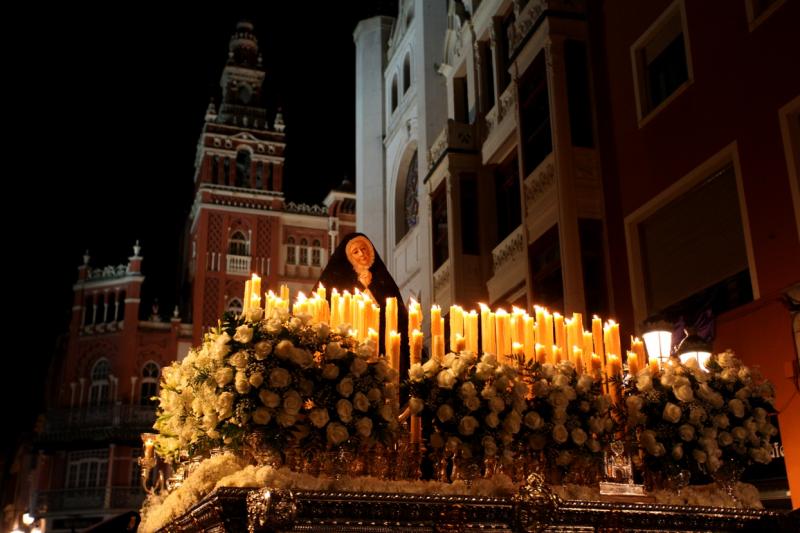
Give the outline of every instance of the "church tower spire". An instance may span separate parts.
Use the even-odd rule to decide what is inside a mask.
[[[262,59],[258,46],[258,41],[253,32],[253,23],[242,21],[237,24],[236,29],[229,42],[228,60],[221,76],[220,84],[222,91],[222,101],[217,121],[227,124],[265,129],[267,124],[266,119],[266,111],[261,105],[261,89],[264,81],[265,75],[262,65]]]

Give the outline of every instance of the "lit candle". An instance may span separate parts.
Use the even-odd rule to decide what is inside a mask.
[[[245,281],[245,285],[243,301],[243,314],[247,312],[251,299],[251,280]]]
[[[478,352],[478,315],[475,310],[471,310],[465,317],[465,343],[466,341],[465,349],[470,352],[477,354]]]
[[[488,348],[487,352],[497,355],[498,353],[498,345],[496,335],[496,329],[495,325],[496,319],[494,312],[490,312],[488,315],[487,326]]]
[[[609,319],[610,331],[610,337],[612,349],[611,352],[621,357],[622,352],[621,350],[621,346],[619,330],[619,324],[614,321],[613,319]]]
[[[639,367],[639,362],[638,353],[631,351],[627,351],[627,357],[628,371],[629,375],[634,376],[638,375]]]
[[[555,345],[551,345],[551,363],[559,363],[562,359],[562,353],[559,347]]]
[[[391,331],[389,334],[390,341],[388,350],[391,367],[397,371],[399,377],[400,365],[400,356],[401,334],[396,331]]]
[[[521,343],[516,342],[512,342],[512,345],[511,352],[513,355],[524,354],[524,345]]]
[[[455,340],[454,352],[459,353],[465,350],[466,345],[464,336],[463,336],[459,333],[457,333],[454,340]]]
[[[602,372],[602,360],[598,354],[592,353],[591,356],[591,371],[593,376],[596,380],[601,378]]]
[[[545,310],[545,343],[544,341],[545,346],[550,347],[551,354],[555,355],[551,348],[554,346],[554,339],[553,316],[548,312],[550,311]],[[557,362],[559,360],[554,357],[553,356],[553,360]]]
[[[605,351],[604,352],[603,333],[603,328],[601,319],[596,315],[594,315],[592,321],[592,331],[594,348],[594,352],[599,356],[601,361],[604,361]]]
[[[536,355],[535,350],[535,341],[534,322],[533,317],[526,315],[523,317],[524,337],[524,347],[525,361],[527,362],[535,359]]]
[[[577,312],[573,312],[572,319],[575,326],[575,331],[578,336],[583,332],[583,327],[582,314]]]
[[[435,304],[431,306],[430,316],[431,322],[431,336],[443,335],[443,329],[441,326],[441,308]]]
[[[367,338],[366,317],[366,305],[363,299],[359,298],[357,304],[358,306],[357,311],[356,328],[359,341]]]
[[[584,373],[583,354],[583,350],[578,346],[573,346],[572,350],[573,360],[577,374],[580,375]]]
[[[479,303],[480,313],[480,320],[481,342],[481,352],[485,353],[489,353],[488,344],[488,317],[490,312],[489,307],[482,303]]]
[[[398,325],[398,313],[396,297],[386,297],[385,320],[385,335],[386,353],[389,354],[391,345],[392,332],[397,333]]]
[[[282,300],[288,303],[290,300],[290,291],[288,285],[283,284],[280,288],[280,296]]]
[[[535,341],[540,344],[545,345],[546,343],[546,324],[544,316],[544,309],[539,306],[535,306],[536,332],[536,337]]]
[[[153,436],[147,436],[144,443],[144,459],[152,459],[154,456],[154,446],[155,444]]]
[[[261,290],[261,278],[255,274],[251,274],[251,295],[255,295],[255,299],[251,297],[253,302],[256,303],[256,307],[260,308]],[[252,308],[253,306],[249,307]]]
[[[498,309],[495,314],[495,331],[497,343],[497,352],[498,358],[501,356],[507,356],[511,354],[511,341],[509,329],[510,323],[508,313],[502,309]]]
[[[547,352],[544,346],[540,343],[536,343],[535,346],[536,359],[539,364],[545,364],[547,361]]]
[[[453,304],[450,308],[449,320],[450,318],[450,347],[451,351],[458,352],[456,347],[457,343],[457,335],[461,335],[463,338],[464,332],[464,328],[463,309],[459,306]]]
[[[566,341],[566,345],[571,351],[575,346],[582,348],[582,338],[578,333],[577,324],[574,318],[565,319]]]
[[[417,363],[421,363],[421,355],[423,346],[424,338],[424,334],[418,329],[412,330],[410,349],[410,363],[413,364]]]
[[[563,317],[560,313],[556,312],[552,314],[553,318],[553,323],[555,330],[555,345],[558,346],[562,353],[565,353],[569,354],[569,350],[564,350],[567,348],[566,341],[566,335],[564,321]]]
[[[647,361],[645,354],[645,349],[643,341],[637,337],[631,336],[631,350],[637,355],[638,361],[638,368],[642,368],[646,365]]]
[[[592,358],[593,348],[592,333],[587,331],[582,331],[583,343],[583,350],[585,365],[586,368],[590,368],[592,365]]]
[[[432,358],[440,363],[443,360],[445,351],[444,344],[444,335],[436,335],[431,337],[431,344]]]
[[[654,356],[649,358],[649,368],[651,376],[655,376],[660,370],[660,363],[658,358]]]
[[[345,290],[343,296],[341,300],[341,309],[340,314],[343,324],[346,324],[348,326],[352,326],[353,322],[353,317],[351,311],[351,301],[352,297],[348,290]]]
[[[408,338],[410,343],[413,338],[413,332],[416,330],[421,330],[422,319],[421,306],[414,298],[411,298],[408,309]]]

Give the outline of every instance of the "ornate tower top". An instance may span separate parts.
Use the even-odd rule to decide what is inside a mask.
[[[221,77],[222,100],[216,122],[225,124],[258,129],[267,129],[266,112],[261,105],[261,90],[265,75],[256,37],[253,33],[253,23],[243,21],[238,23],[236,29],[229,42],[228,60]]]

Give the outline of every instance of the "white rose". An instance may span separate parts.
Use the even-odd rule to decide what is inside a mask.
[[[252,419],[256,424],[265,425],[269,423],[271,419],[271,415],[269,410],[264,407],[259,407],[253,412]]]
[[[693,440],[695,435],[695,430],[693,426],[689,424],[684,424],[679,427],[679,435],[682,440],[687,442]]]
[[[247,365],[247,353],[244,351],[240,351],[230,356],[228,361],[230,365],[235,367],[238,369],[244,369]]]
[[[237,371],[235,378],[235,389],[241,394],[246,394],[250,389],[250,384],[245,372],[243,371]]]
[[[564,424],[567,419],[567,412],[566,407],[560,407],[554,409],[552,415],[552,422],[556,424]]]
[[[467,398],[472,397],[477,395],[477,391],[473,383],[468,381],[468,382],[463,383],[459,389],[459,392],[462,398],[466,399]]]
[[[494,373],[495,366],[488,365],[483,362],[479,362],[476,366],[476,376],[478,380],[484,381],[488,380]]]
[[[692,423],[696,425],[706,420],[707,418],[707,414],[704,408],[698,406],[694,406],[690,408],[689,415],[689,419]]]
[[[284,339],[279,342],[275,347],[275,354],[282,359],[286,359],[290,357],[295,348],[291,341]]]
[[[367,364],[365,360],[357,357],[352,362],[350,368],[350,372],[357,377],[362,375],[367,369]]]
[[[465,399],[464,402],[465,405],[469,411],[475,411],[479,409],[481,405],[480,399],[476,396],[472,396]]]
[[[266,325],[267,332],[274,335],[279,333],[282,329],[282,321],[277,318],[273,318],[268,321]]]
[[[253,337],[253,328],[243,324],[237,328],[233,338],[237,342],[245,344],[251,341]]]
[[[369,409],[370,404],[368,398],[364,394],[360,392],[356,392],[353,398],[353,404],[355,409],[360,411],[365,412]]]
[[[738,376],[738,370],[734,368],[726,368],[721,372],[720,377],[724,382],[730,383],[735,382]]]
[[[572,429],[571,435],[572,441],[578,446],[582,446],[586,441],[588,437],[585,431],[579,428]]]
[[[643,392],[648,391],[652,389],[652,379],[649,373],[642,373],[637,376],[636,385],[638,389]]]
[[[424,408],[424,401],[419,398],[415,397],[411,397],[409,400],[409,407],[412,414],[419,414]]]
[[[512,410],[505,418],[503,422],[503,428],[508,432],[512,434],[518,433],[521,428],[521,418],[518,412]]]
[[[373,423],[371,419],[367,417],[361,417],[356,423],[356,430],[359,436],[366,438],[370,437],[372,430]]]
[[[233,393],[229,392],[222,392],[217,399],[217,411],[219,415],[219,419],[223,420],[232,416],[232,413],[234,397]]]
[[[705,463],[707,460],[707,454],[701,450],[697,449],[693,449],[692,454],[693,458],[699,463]]]
[[[578,380],[576,387],[577,392],[581,394],[586,394],[590,390],[592,386],[594,381],[592,377],[587,374],[582,374]]]
[[[255,357],[259,360],[263,360],[271,354],[272,350],[272,344],[266,340],[262,340],[255,344],[254,348],[255,350]]]
[[[492,412],[499,413],[505,409],[505,403],[503,399],[498,396],[494,396],[489,401],[489,407]]]
[[[484,387],[481,392],[481,397],[485,399],[490,399],[496,396],[496,391],[494,387],[490,384],[488,382]]]
[[[291,376],[289,372],[285,369],[281,368],[274,368],[270,373],[269,379],[269,383],[271,387],[276,388],[282,388],[286,387],[290,384],[291,380]]]
[[[451,406],[447,404],[443,404],[438,408],[437,413],[437,417],[440,421],[445,422],[449,421],[453,416],[453,410]]]
[[[411,381],[420,382],[425,378],[425,373],[420,363],[415,363],[410,366],[409,372],[409,377]]]
[[[263,374],[259,372],[254,372],[254,373],[250,375],[249,380],[250,385],[256,388],[260,387],[263,382]]]
[[[626,402],[627,409],[633,413],[638,413],[641,409],[643,405],[643,400],[641,396],[635,395],[631,395],[626,398],[625,402]]]
[[[390,403],[385,403],[380,407],[379,412],[384,421],[389,422],[393,421],[396,418],[395,413]]]
[[[259,394],[260,399],[264,405],[271,408],[275,408],[279,406],[281,400],[279,395],[271,391],[267,390],[261,390]]]
[[[540,379],[535,382],[533,387],[535,396],[538,397],[545,397],[549,394],[550,386],[546,379]]]
[[[354,387],[352,378],[346,377],[337,384],[337,390],[341,396],[345,397],[349,397],[353,392],[353,387]]]
[[[353,407],[350,401],[345,399],[341,399],[337,401],[336,408],[339,419],[343,422],[348,423],[352,420]]]
[[[718,441],[721,446],[728,446],[733,443],[733,438],[729,432],[723,431],[724,432],[720,432],[718,437]]]
[[[309,368],[313,365],[314,361],[313,355],[309,351],[305,349],[295,348],[297,349],[292,350],[290,355],[290,359],[293,363],[302,368]]]
[[[498,450],[497,445],[494,439],[490,436],[487,436],[482,439],[482,443],[484,450],[485,456],[492,456],[496,455]]]
[[[324,365],[322,372],[322,377],[329,380],[332,380],[337,378],[339,374],[339,369],[337,365],[328,363]]]
[[[284,394],[283,399],[283,408],[287,413],[294,414],[298,414],[302,405],[302,400],[300,396],[296,391],[292,390]]]
[[[472,435],[479,426],[478,421],[474,417],[470,416],[464,416],[459,423],[458,428],[459,433],[463,435],[468,436]]]
[[[673,392],[677,399],[683,402],[689,402],[694,399],[694,395],[691,386],[683,383],[680,387],[673,387]]]
[[[315,427],[320,428],[324,427],[329,421],[329,415],[327,409],[321,408],[314,408],[309,414],[309,418],[311,422]]]
[[[215,339],[214,344],[211,350],[212,357],[218,360],[222,360],[230,351],[229,343],[231,339],[227,333],[223,333]]]
[[[588,440],[587,446],[591,452],[596,453],[598,453],[602,448],[602,447],[601,443],[597,440],[593,438],[592,438]]]
[[[498,416],[496,412],[490,412],[485,418],[484,420],[488,427],[494,429],[499,425],[500,421]]]
[[[744,417],[745,411],[745,407],[742,401],[737,398],[733,398],[728,402],[728,406],[730,410],[735,417],[740,418]]]
[[[568,405],[569,401],[567,397],[564,393],[559,391],[556,391],[551,393],[548,399],[549,403],[555,407],[565,407]]]
[[[554,426],[552,433],[553,439],[558,443],[562,443],[566,442],[569,437],[568,429],[562,424],[558,424]]]
[[[367,396],[370,401],[371,402],[375,402],[375,403],[379,402],[382,398],[383,396],[381,390],[377,388],[373,387],[368,391]]]
[[[541,416],[537,412],[533,411],[529,411],[524,418],[524,424],[529,428],[535,430],[539,429],[543,424],[543,420]]]
[[[260,321],[263,317],[264,311],[261,307],[251,307],[246,313],[246,320],[252,322],[256,322]],[[249,342],[247,341],[239,341],[242,342]]]
[[[299,330],[304,324],[304,323],[308,317],[307,316],[302,319],[296,316],[289,320],[288,327],[291,331],[295,332]]]
[[[426,377],[431,377],[437,373],[440,367],[438,363],[435,359],[431,358],[422,365],[422,369],[424,372]]]
[[[232,381],[233,381],[234,375],[233,368],[225,366],[218,369],[215,373],[214,378],[216,382],[219,387],[223,387]]]
[[[451,369],[445,369],[438,373],[437,378],[437,383],[440,388],[447,389],[451,389],[455,383],[456,378]]]
[[[727,351],[722,353],[718,354],[717,358],[719,363],[721,367],[726,368],[734,366],[735,362],[735,358],[733,353]]]
[[[336,360],[344,357],[348,352],[343,348],[341,346],[339,342],[332,342],[327,345],[326,352],[326,358],[332,360]]]
[[[281,426],[285,428],[294,425],[297,419],[297,414],[291,413],[284,411],[280,411],[277,415],[276,419]]]
[[[662,418],[667,421],[673,423],[678,423],[682,415],[680,407],[673,403],[669,402],[665,406],[662,414]]]
[[[747,431],[742,426],[736,426],[731,432],[733,438],[740,442],[744,441],[747,437]]]

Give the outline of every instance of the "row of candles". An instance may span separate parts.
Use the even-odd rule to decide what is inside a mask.
[[[609,387],[608,383],[622,377],[623,357],[618,324],[613,320],[603,321],[596,315],[592,317],[590,329],[584,329],[583,314],[574,312],[569,318],[540,306],[534,306],[534,316],[515,306],[510,313],[501,308],[494,311],[480,303],[480,310],[466,310],[454,304],[449,310],[449,350],[455,352],[465,351],[496,354],[503,362],[510,362],[516,357],[542,364],[569,360],[580,374],[588,373],[598,380],[606,377],[604,386],[616,403],[620,399],[618,387]],[[335,329],[346,325],[351,333],[360,343],[372,339],[377,356],[380,351],[379,340],[381,306],[367,292],[332,289],[330,303],[325,288],[321,286],[309,296],[299,293],[292,308],[295,315],[309,315],[312,322],[325,322]],[[384,350],[388,364],[400,372],[400,350],[403,334],[398,329],[398,305],[395,298],[387,298],[385,303]],[[423,315],[420,303],[412,298],[409,304],[407,338],[411,364],[420,363],[424,337],[422,330]],[[445,319],[439,306],[434,304],[430,309],[431,357],[441,361],[446,354],[445,333]],[[639,338],[631,337],[630,349],[624,354],[629,373],[635,374],[647,365],[654,372],[659,369],[659,360],[655,354],[647,360],[643,343]],[[275,309],[289,310],[290,291],[284,284],[277,295],[270,290],[265,295],[265,309],[268,315]],[[260,278],[254,275],[245,288],[245,312],[252,308],[261,307]]]

